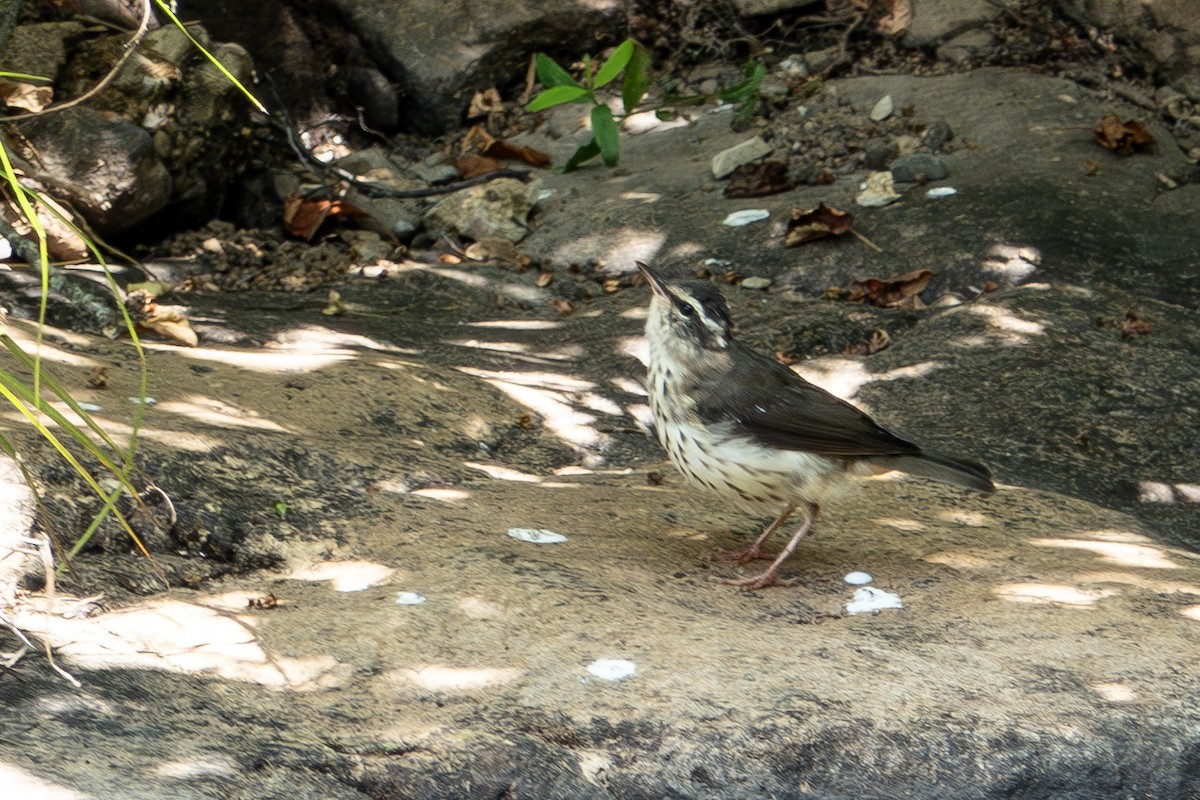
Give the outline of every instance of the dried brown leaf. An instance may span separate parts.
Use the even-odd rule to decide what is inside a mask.
[[[843,234],[851,229],[853,222],[853,215],[822,203],[817,208],[804,210],[793,209],[788,223],[784,241],[784,246],[793,247],[819,239]]]
[[[851,282],[846,288],[846,299],[882,307],[891,307],[924,308],[917,295],[926,288],[934,273],[926,268],[901,275],[887,278],[869,278]]]
[[[495,159],[483,156],[470,156],[457,159],[456,165],[464,180],[498,171],[503,168],[500,162]]]
[[[906,29],[912,20],[912,10],[909,0],[888,0],[887,4],[890,8],[889,12],[878,21],[878,30],[887,35],[894,35]]]
[[[1155,145],[1155,140],[1139,120],[1128,120],[1123,123],[1115,113],[1109,113],[1102,118],[1094,131],[1095,141],[1101,146],[1112,151],[1119,156],[1128,156],[1137,151],[1146,150]]]
[[[516,145],[505,140],[495,140],[482,150],[482,155],[497,159],[518,159],[536,167],[543,168],[550,165],[551,159],[548,155],[532,147]]]
[[[1121,337],[1124,341],[1137,336],[1149,335],[1151,331],[1151,325],[1137,316],[1136,313],[1131,310],[1126,312],[1120,324]]]
[[[470,102],[467,114],[467,119],[474,119],[487,116],[494,112],[503,112],[504,108],[498,91],[494,86],[485,90],[475,93]]]
[[[198,343],[198,337],[186,318],[180,312],[156,308],[152,314],[140,323],[139,327],[143,330],[155,333],[189,347],[195,347]]]

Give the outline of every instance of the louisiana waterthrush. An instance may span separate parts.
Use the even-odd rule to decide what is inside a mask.
[[[668,282],[639,261],[638,268],[653,291],[646,330],[649,351],[648,396],[659,440],[673,463],[692,485],[720,493],[752,511],[783,510],[748,549],[727,556],[740,562],[761,558],[763,544],[799,509],[806,515],[802,524],[766,570],[752,577],[725,581],[752,590],[772,585],[792,585],[778,575],[780,568],[815,522],[822,502],[848,485],[850,478],[894,470],[982,492],[995,491],[988,468],[976,462],[934,454],[880,426],[861,410],[813,385],[776,360],[759,353],[733,338],[727,302],[712,284],[692,281]]]

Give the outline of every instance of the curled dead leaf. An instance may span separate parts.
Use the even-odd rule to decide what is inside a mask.
[[[341,216],[349,218],[359,218],[366,216],[363,211],[347,201],[335,199],[306,199],[299,195],[293,195],[284,200],[282,216],[285,228],[289,233],[307,241],[312,239],[324,221],[332,216]]]
[[[843,234],[851,229],[853,222],[853,215],[822,203],[817,208],[804,210],[793,209],[787,227],[784,240],[785,247],[793,247],[819,239]]]
[[[1124,341],[1137,336],[1142,336],[1149,335],[1151,331],[1151,327],[1149,323],[1141,319],[1134,311],[1130,310],[1125,313],[1120,325],[1121,336]]]
[[[538,276],[536,283],[537,287],[547,287],[553,280],[555,275],[551,272],[541,272]]]
[[[926,288],[934,273],[930,270],[922,269],[901,275],[884,278],[870,278],[853,281],[846,287],[844,298],[853,301],[862,302],[881,307],[894,308],[898,307],[917,308],[925,307],[919,302],[918,294]]]
[[[550,165],[551,160],[548,155],[534,148],[514,144],[505,140],[494,140],[488,147],[484,149],[483,154],[489,157],[499,159],[517,159],[536,167],[543,168]]]
[[[565,316],[571,314],[574,310],[573,304],[568,300],[560,298],[556,298],[549,301],[551,305],[555,307],[559,314]]]
[[[895,35],[906,29],[912,20],[912,12],[909,0],[885,0],[884,5],[888,8],[888,12],[877,22],[877,29],[886,35]]]
[[[889,334],[884,329],[875,329],[867,340],[854,343],[843,350],[843,354],[850,355],[872,355],[886,349],[891,345],[892,341]]]
[[[98,390],[108,389],[108,368],[102,365],[94,368],[89,375],[87,383],[90,388]]]
[[[141,330],[155,333],[185,346],[194,347],[198,345],[198,337],[185,316],[177,311],[155,308],[152,314],[138,324]]]
[[[456,160],[456,166],[463,179],[468,179],[498,171],[503,168],[500,162],[493,158],[482,156],[468,156]]]
[[[1117,156],[1128,156],[1137,151],[1149,149],[1155,145],[1155,140],[1139,120],[1128,120],[1123,123],[1115,113],[1105,114],[1093,132],[1095,140],[1100,146],[1113,151]]]
[[[495,112],[503,112],[504,106],[498,91],[494,86],[474,94],[470,102],[467,114],[467,119],[474,119],[487,116]]]

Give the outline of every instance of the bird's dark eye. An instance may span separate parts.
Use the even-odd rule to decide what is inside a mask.
[[[679,311],[682,316],[689,318],[694,316],[695,310],[691,304],[687,303],[682,303],[679,308]]]

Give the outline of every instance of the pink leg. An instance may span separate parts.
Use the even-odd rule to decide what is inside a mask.
[[[724,580],[723,583],[740,586],[748,591],[752,591],[775,585],[782,586],[794,586],[794,581],[780,578],[778,573],[781,566],[793,553],[801,540],[809,532],[819,513],[819,507],[814,503],[807,503],[807,517],[782,551],[765,571],[749,578]]]
[[[786,507],[782,513],[772,522],[768,526],[749,548],[744,550],[722,553],[717,556],[718,559],[735,561],[740,564],[767,557],[762,554],[762,547],[766,542],[776,531],[794,512],[797,506],[793,504]]]

